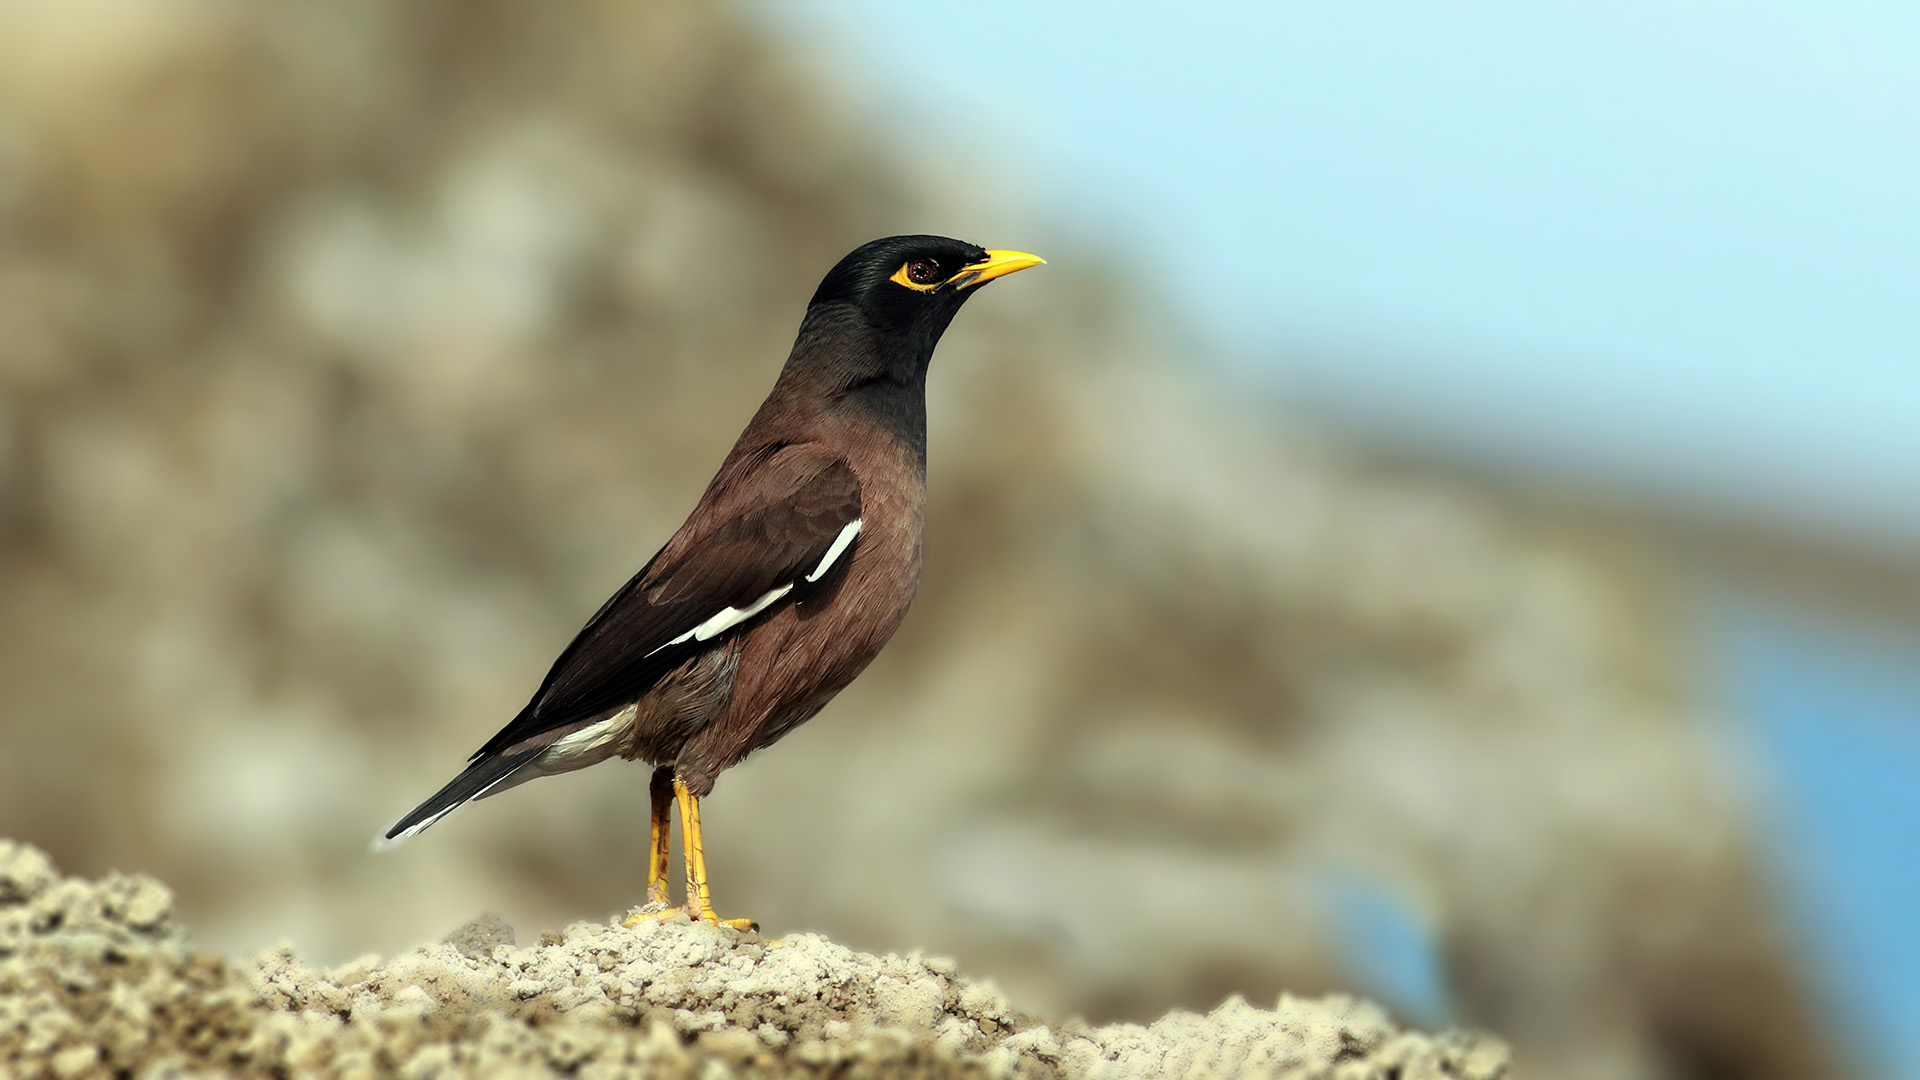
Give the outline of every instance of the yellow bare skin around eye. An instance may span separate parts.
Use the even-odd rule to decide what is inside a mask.
[[[890,277],[891,281],[917,291],[930,292],[938,288],[944,282],[937,282],[926,284],[914,283],[907,274],[911,263],[905,263]]]
[[[909,276],[911,261],[902,265],[890,279],[894,283],[922,292],[931,292],[946,285],[962,290],[976,286],[1004,275],[1045,263],[1044,259],[1024,252],[995,250],[986,250],[984,259],[966,266],[943,281],[927,284],[915,283]]]

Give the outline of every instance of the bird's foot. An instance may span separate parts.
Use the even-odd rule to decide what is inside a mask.
[[[727,919],[720,918],[712,909],[708,908],[696,917],[711,924],[718,926],[725,926],[741,932],[758,932],[759,924],[755,921],[747,918]]]
[[[650,900],[643,905],[632,909],[622,923],[624,927],[632,929],[649,922],[662,922],[670,920],[673,916],[683,912],[684,908],[668,905],[665,901]]]
[[[703,921],[716,926],[725,926],[743,932],[759,930],[758,922],[748,919],[722,919],[711,907],[689,906],[658,906],[653,902],[631,912],[621,925],[631,929],[648,922],[669,922],[676,916],[684,914],[692,921]]]

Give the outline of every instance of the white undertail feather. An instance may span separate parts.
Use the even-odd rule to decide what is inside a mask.
[[[611,716],[557,740],[540,756],[523,768],[545,775],[569,771],[602,761],[614,754],[618,740],[627,733],[639,709],[637,704],[627,706]]]

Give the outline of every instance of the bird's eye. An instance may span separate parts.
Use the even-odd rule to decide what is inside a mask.
[[[890,281],[921,292],[931,292],[938,288],[947,278],[937,260],[923,258],[910,260],[903,264],[892,276]]]

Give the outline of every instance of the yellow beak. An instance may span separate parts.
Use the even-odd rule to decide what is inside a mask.
[[[1044,264],[1045,260],[1035,255],[1015,251],[987,250],[985,259],[965,267],[948,282],[956,289],[961,290],[977,286],[993,279],[1031,267]]]

